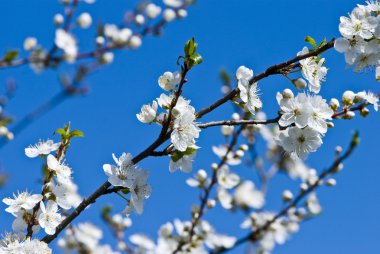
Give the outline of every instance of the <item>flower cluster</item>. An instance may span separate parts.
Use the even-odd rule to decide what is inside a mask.
[[[52,254],[52,251],[45,242],[40,241],[37,239],[33,239],[27,238],[26,239],[24,234],[16,234],[12,233],[11,234],[7,234],[4,238],[0,240],[0,253],[5,254],[22,254],[26,253],[31,254]]]
[[[77,191],[77,186],[73,183],[71,178],[72,170],[62,162],[64,155],[63,150],[66,149],[64,143],[55,143],[51,140],[37,142],[37,145],[32,145],[25,149],[25,154],[32,159],[39,156],[46,159],[45,169],[46,167],[47,175],[41,194],[33,194],[26,192],[19,193],[11,198],[4,198],[3,202],[10,207],[5,210],[16,217],[12,225],[13,232],[21,232],[29,228],[38,233],[40,227],[44,229],[47,234],[51,235],[55,233],[57,226],[62,222],[63,218],[59,211],[59,207],[66,210],[76,207],[82,200]],[[57,150],[56,155],[50,154]]]
[[[133,158],[131,154],[127,154],[123,153],[118,159],[113,153],[114,162],[115,160],[116,165],[106,164],[103,165],[104,172],[108,177],[108,181],[114,186],[118,187],[122,187],[128,190],[131,194],[131,199],[128,205],[125,210],[125,213],[130,214],[134,209],[140,215],[143,211],[143,200],[149,198],[151,194],[151,188],[147,181],[148,175],[148,171],[144,170],[140,170],[133,162]]]
[[[380,15],[379,17],[380,3],[377,1],[367,1],[367,5],[359,5],[355,8],[352,11],[347,17],[342,16],[340,19],[339,30],[342,36],[335,41],[335,49],[340,52],[345,54],[345,60],[347,64],[354,67],[355,71],[360,71],[366,68],[376,67],[376,78],[378,79],[380,68],[380,57],[379,50],[380,46],[379,42],[380,36]]]
[[[197,147],[195,144],[195,139],[199,137],[200,130],[196,124],[196,117],[194,107],[190,105],[191,100],[187,100],[182,96],[178,96],[175,91],[184,79],[180,72],[165,72],[158,80],[159,85],[162,89],[171,93],[170,95],[163,93],[150,105],[143,105],[140,113],[136,115],[137,119],[143,123],[151,123],[155,122],[161,125],[169,124],[169,127],[172,128],[171,139],[174,149],[172,154],[169,168],[172,173],[178,169],[189,173],[192,169],[192,159],[194,158]],[[157,111],[158,106],[167,112],[159,114]],[[170,120],[170,124],[166,122]]]
[[[211,250],[221,248],[231,248],[235,243],[237,238],[217,233],[210,223],[206,221],[200,221],[193,229],[194,233],[192,236],[190,232],[192,223],[189,221],[181,221],[177,218],[173,224],[169,222],[161,226],[159,230],[157,244],[147,236],[140,234],[131,235],[129,239],[136,247],[136,253],[163,254],[172,253],[177,250],[177,253],[182,254],[186,253],[199,254],[208,253],[206,247]],[[180,251],[178,251],[178,246],[184,242],[190,242],[182,247]],[[189,239],[190,235],[192,239]]]
[[[76,225],[65,231],[65,235],[58,240],[58,245],[64,253],[73,253],[73,251],[80,253],[106,254],[119,254],[120,252],[113,251],[110,245],[106,244],[104,245],[100,244],[100,241],[103,236],[102,230],[92,224],[87,222],[83,222]]]

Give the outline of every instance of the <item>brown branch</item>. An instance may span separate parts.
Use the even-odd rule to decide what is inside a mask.
[[[277,117],[277,118],[266,120],[230,120],[214,121],[206,123],[202,123],[197,125],[199,128],[204,129],[211,127],[227,125],[227,126],[246,125],[266,125],[268,124],[277,123],[280,118],[281,117]]]
[[[316,56],[326,51],[334,46],[335,39],[331,39],[328,43],[321,47],[306,54],[298,56],[292,59],[276,65],[270,66],[267,70],[262,73],[255,76],[250,80],[250,85],[260,80],[269,76],[277,74],[281,74],[281,70],[282,70],[304,59],[314,56]],[[236,86],[232,91],[222,98],[217,101],[213,104],[201,110],[197,114],[197,119],[208,113],[212,111],[216,108],[228,101],[234,98],[238,94],[239,90]]]

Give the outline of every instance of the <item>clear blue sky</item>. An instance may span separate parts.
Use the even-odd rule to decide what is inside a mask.
[[[117,53],[115,63],[88,78],[92,90],[88,97],[71,99],[34,123],[15,140],[0,151],[0,164],[10,175],[9,183],[0,191],[2,197],[9,196],[13,192],[26,189],[39,193],[40,160],[24,157],[24,148],[41,138],[48,139],[56,128],[71,120],[73,127],[83,130],[87,137],[75,140],[67,156],[67,161],[75,171],[74,178],[83,196],[90,194],[106,179],[102,169],[102,164],[112,162],[111,153],[131,152],[134,156],[152,142],[159,130],[158,126],[143,125],[134,118],[141,106],[159,96],[161,91],[157,84],[157,77],[164,72],[176,70],[176,58],[181,54],[184,42],[192,36],[196,37],[204,62],[190,73],[185,95],[198,110],[220,97],[219,70],[223,67],[233,74],[238,66],[246,65],[258,73],[271,65],[293,57],[305,44],[302,39],[308,34],[317,39],[338,37],[339,17],[351,11],[359,0],[334,1],[324,0],[311,1],[291,0],[242,0],[238,1],[216,0],[199,0],[197,5],[190,8],[188,18],[169,25],[161,38],[147,38],[139,51]],[[319,152],[310,156],[307,163],[320,170],[329,165],[333,158],[333,150],[336,145],[346,146],[353,130],[360,129],[362,143],[352,158],[348,160],[342,173],[337,177],[338,185],[331,189],[323,189],[318,193],[325,212],[321,216],[302,225],[302,230],[283,246],[277,247],[273,253],[344,254],[376,253],[380,251],[379,232],[380,186],[377,182],[380,178],[378,149],[380,116],[372,113],[368,118],[337,122],[335,128],[329,131]],[[190,176],[183,173],[170,174],[168,170],[168,158],[143,160],[139,165],[150,170],[153,195],[146,203],[145,210],[142,216],[132,215],[134,225],[129,233],[144,232],[155,238],[160,225],[177,217],[184,220],[190,219],[190,206],[197,201],[198,193],[183,183]],[[25,36],[36,36],[43,45],[49,48],[54,37],[54,28],[51,21],[54,14],[63,11],[58,1],[45,0],[33,1],[4,1],[0,1],[0,51],[22,46]],[[37,76],[27,66],[18,69],[0,71],[0,81],[12,76],[18,83],[17,95],[10,103],[7,110],[16,117],[20,117],[26,112],[45,101],[60,89],[57,80],[57,72],[49,70]],[[346,69],[343,55],[332,50],[325,55],[330,70],[322,93],[325,98],[338,97],[347,89],[358,91],[362,89],[378,91],[379,84],[375,82],[373,73],[356,74],[350,69]],[[89,11],[98,21],[119,23],[124,10],[132,7],[131,1],[119,0],[99,0],[93,5],[82,5],[79,11]],[[202,131],[198,144],[202,147],[194,164],[194,169],[207,168],[217,159],[211,152],[210,144],[221,144],[223,140],[218,128]],[[274,115],[277,109],[274,94],[289,86],[288,80],[278,77],[272,77],[260,82],[264,107],[269,116]],[[226,212],[218,208],[209,212],[205,218],[213,222],[219,232],[238,235],[246,234],[239,230],[242,215],[227,216]],[[104,227],[99,217],[100,207],[111,202],[117,212],[123,209],[122,199],[114,197],[102,197],[79,217],[78,221],[90,220]],[[277,209],[281,207],[280,194],[284,188],[296,188],[297,184],[291,182],[284,176],[277,176],[270,185],[268,208]],[[228,117],[232,109],[228,104],[204,118],[219,120]],[[82,48],[88,48],[94,32],[93,28],[79,33],[78,37]],[[9,230],[13,216],[0,212],[0,231]],[[105,241],[111,239],[109,232],[105,230]],[[59,69],[71,73],[73,67]],[[241,249],[231,253],[242,253]]]

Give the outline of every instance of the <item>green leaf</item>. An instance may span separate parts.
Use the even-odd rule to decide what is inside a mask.
[[[13,122],[15,120],[11,118],[3,118],[5,119],[1,119],[0,124],[0,126],[5,126]]]
[[[6,53],[3,60],[6,62],[10,62],[16,58],[18,57],[19,53],[17,50],[11,50],[7,52]]]
[[[56,130],[55,130],[53,134],[54,135],[56,133],[60,134],[62,137],[66,136],[66,131],[64,129],[60,128]]]
[[[319,44],[318,48],[323,47],[325,44],[326,46],[327,41],[325,37],[324,40]]]
[[[188,59],[189,67],[190,68],[203,62],[202,56],[200,54],[196,53],[192,54]]]
[[[305,38],[305,42],[307,42],[312,45],[315,50],[317,47],[315,40],[311,37],[310,36],[306,36]]]
[[[186,56],[190,56],[194,54],[196,51],[198,45],[195,41],[194,37],[192,38],[186,42],[185,46],[184,47],[184,52]]]
[[[175,162],[179,161],[182,157],[186,155],[190,155],[196,152],[196,149],[194,148],[187,148],[187,150],[183,152],[177,150],[170,156],[172,161]]]
[[[127,188],[123,189],[122,188],[121,192],[126,195],[130,193],[130,190]]]
[[[75,131],[70,132],[69,137],[70,139],[76,137],[84,137],[84,133],[82,131],[78,130],[73,130]]]

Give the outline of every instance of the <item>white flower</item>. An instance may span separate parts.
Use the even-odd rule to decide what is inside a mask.
[[[160,107],[164,109],[168,109],[169,108],[172,101],[172,96],[169,96],[163,93],[163,95],[162,93],[158,99],[157,97],[157,101]]]
[[[181,7],[183,4],[183,0],[163,0],[163,2],[166,6],[176,8]]]
[[[43,202],[40,202],[40,208],[42,213],[39,215],[38,220],[40,226],[45,229],[45,232],[50,235],[54,234],[56,230],[56,227],[60,224],[63,219],[59,213],[57,213],[58,211],[58,204],[53,201],[48,201],[46,207],[45,206]]]
[[[21,234],[7,234],[0,242],[0,253],[3,254],[52,254],[52,251],[45,242],[40,241],[36,239],[31,240],[30,238],[26,239],[24,239],[25,237]]]
[[[228,193],[226,189],[222,188],[218,188],[217,195],[217,197],[222,207],[226,209],[231,209],[233,206],[233,197]]]
[[[33,209],[35,205],[39,203],[42,199],[42,195],[38,194],[31,194],[27,192],[22,192],[17,195],[13,194],[14,199],[10,198],[4,198],[3,201],[5,204],[9,206],[9,207],[4,210],[16,216],[17,212],[18,212],[24,209],[25,210],[29,210]]]
[[[297,127],[302,128],[306,127],[308,123],[310,115],[311,107],[307,95],[303,93],[299,93],[296,97],[287,99],[282,98],[281,94],[279,93],[277,94],[278,102],[283,112],[279,121],[280,126],[286,127],[294,123]]]
[[[246,103],[248,110],[253,114],[255,114],[257,109],[259,109],[262,107],[262,103],[258,95],[258,91],[257,82],[251,85],[250,86],[250,81],[253,77],[253,71],[250,69],[244,66],[240,66],[236,72],[236,77],[238,81],[238,87],[240,91],[240,97],[244,103]]]
[[[235,245],[237,239],[235,237],[224,235],[219,234],[212,232],[212,233],[208,235],[205,242],[208,247],[212,249],[223,248],[229,249]]]
[[[77,55],[78,50],[76,41],[74,37],[69,33],[62,29],[57,29],[56,32],[55,38],[55,42],[56,46],[64,51],[65,57],[67,61],[71,62],[75,61],[75,59]]]
[[[151,194],[151,190],[152,191],[150,186],[147,182],[148,175],[148,171],[142,171],[137,177],[130,188],[129,189],[131,193],[131,201],[133,205],[134,208],[139,215],[143,212],[143,200],[149,198]]]
[[[145,8],[145,12],[147,16],[151,19],[153,19],[157,17],[161,12],[161,7],[158,6],[152,3],[149,3]]]
[[[85,223],[81,223],[76,227],[74,227],[74,231],[75,237],[79,242],[85,246],[90,250],[94,250],[97,246],[99,241],[102,237],[102,231],[94,225],[90,223],[86,222]]]
[[[280,132],[279,139],[279,145],[281,145],[285,151],[293,156],[297,156],[301,159],[305,159],[310,152],[314,152],[321,146],[322,142],[321,138],[320,133],[308,127],[301,129],[297,127],[291,127],[286,130]]]
[[[55,197],[55,201],[56,201],[58,205],[64,209],[69,209],[73,207],[76,207],[81,203],[82,199],[80,195],[79,195],[77,191],[78,187],[69,179],[68,181],[60,183],[56,185],[52,184],[51,186],[51,190]]]
[[[57,176],[58,180],[60,183],[67,182],[71,175],[71,169],[65,165],[60,163],[53,155],[49,154],[47,158],[47,165],[50,170],[54,171]]]
[[[362,8],[356,7],[348,17],[341,17],[340,20],[339,30],[342,35],[349,38],[354,36],[358,36],[364,39],[369,39],[373,36],[372,33],[375,27],[374,24],[377,20],[369,15],[371,14]]]
[[[156,246],[154,242],[148,237],[144,235],[140,234],[134,234],[129,237],[130,242],[142,249],[148,251],[152,251],[154,250]],[[145,252],[140,252],[143,253],[147,253]]]
[[[131,154],[123,153],[120,158],[116,158],[114,154],[112,155],[117,166],[109,164],[104,164],[103,167],[105,174],[109,177],[108,180],[113,186],[122,186],[127,188],[131,187],[138,176],[140,172],[132,160],[133,158]]]
[[[325,77],[327,73],[327,68],[323,66],[325,59],[323,58],[318,60],[318,58],[314,56],[301,60],[300,61],[302,72],[303,77],[309,81],[309,90],[315,93],[319,93],[321,86],[321,82],[325,81]],[[307,47],[304,47],[302,51],[301,51],[297,54],[298,56],[307,54],[309,51]]]
[[[228,147],[225,145],[220,145],[218,146],[213,146],[212,149],[215,154],[221,159],[222,159],[225,157],[226,157],[225,162],[226,163],[232,166],[234,165],[238,165],[241,163],[241,159],[235,152],[231,150],[231,151],[228,152]],[[226,155],[227,153],[227,156]]]
[[[25,148],[25,154],[30,158],[34,158],[41,155],[47,155],[54,151],[55,151],[59,148],[60,144],[61,143],[55,143],[51,140],[46,140],[48,141],[40,141],[36,144],[35,145],[31,145],[27,148]]]
[[[195,151],[194,153],[188,155],[184,155],[179,159],[175,161],[171,158],[169,166],[169,171],[172,173],[179,169],[184,172],[187,173],[191,172],[192,170],[192,164],[193,160],[196,155]]]
[[[249,180],[245,181],[237,187],[234,193],[234,199],[236,203],[237,204],[244,207],[249,207],[257,209],[259,209],[263,207],[265,202],[264,195],[262,192],[256,189],[253,182]]]
[[[177,85],[180,81],[181,79],[181,75],[179,71],[173,73],[171,72],[166,72],[161,76],[159,77],[158,82],[159,86],[166,91],[172,91]]]
[[[82,28],[85,29],[91,26],[92,22],[92,18],[90,14],[86,12],[79,15],[79,16],[77,20],[77,24]]]
[[[195,145],[195,138],[198,138],[200,130],[194,122],[195,120],[195,116],[193,112],[189,111],[185,111],[182,115],[179,116],[175,119],[173,127],[173,131],[171,134],[171,140],[176,150],[183,152],[187,150],[187,148]]]
[[[334,113],[334,112],[329,106],[326,102],[327,101],[320,96],[318,95],[316,96],[310,96],[309,99],[311,106],[311,116],[308,120],[308,126],[317,131],[323,134],[327,132],[327,125],[326,120],[331,120]]]
[[[229,169],[227,165],[223,165],[217,172],[217,178],[218,184],[227,189],[230,189],[234,187],[239,183],[240,179],[240,178],[237,174],[231,173],[230,174]]]
[[[378,111],[379,107],[378,101],[379,103],[379,97],[376,96],[373,92],[369,91],[366,95],[365,98],[367,102],[368,103],[373,105],[374,106],[374,110],[377,111]]]
[[[156,101],[153,101],[152,106],[148,105],[143,105],[142,109],[141,107],[141,111],[138,115],[137,113],[136,116],[140,122],[145,123],[152,123],[156,118],[158,105]]]

